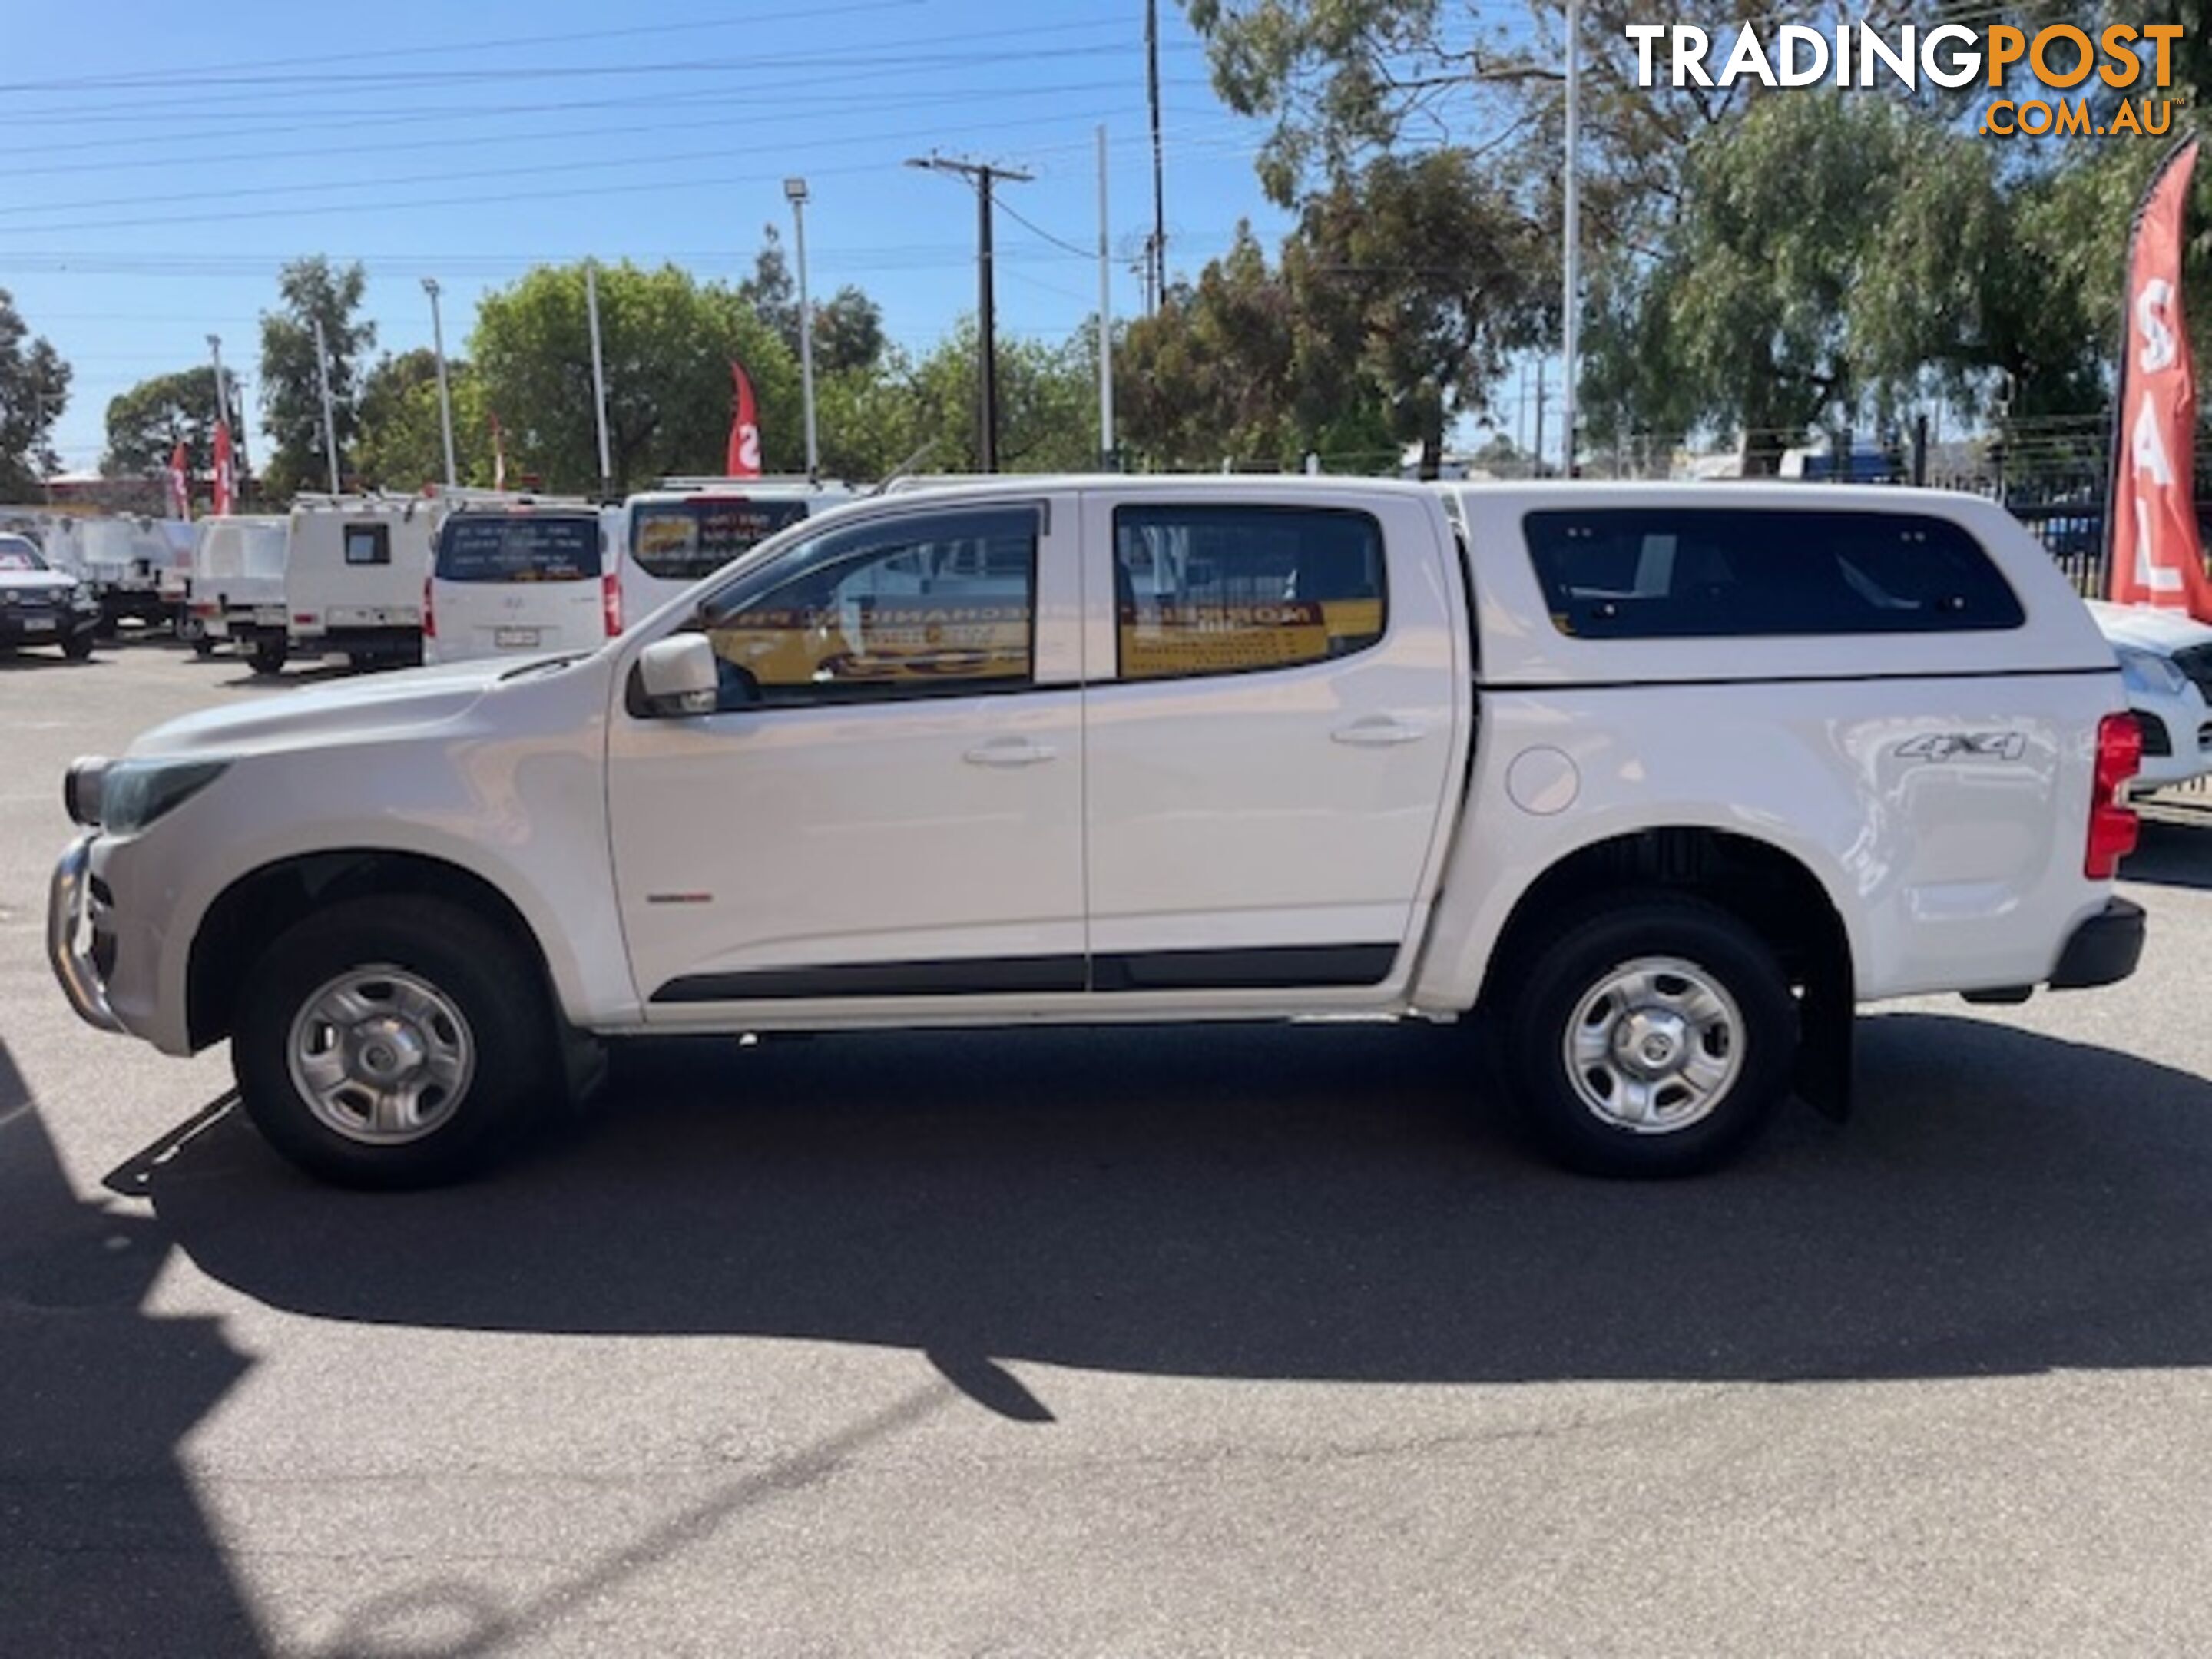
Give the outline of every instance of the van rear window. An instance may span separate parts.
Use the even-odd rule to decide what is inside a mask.
[[[808,503],[803,499],[720,498],[693,501],[642,503],[632,509],[629,552],[641,569],[656,579],[690,582],[710,574],[772,535],[808,517]]]
[[[435,577],[444,581],[520,583],[553,582],[595,579],[600,574],[600,532],[597,516],[457,515],[447,519],[441,530],[435,563]]]
[[[1848,635],[1985,630],[2018,628],[2025,619],[2019,600],[1980,544],[1962,526],[1931,515],[1876,511],[1623,507],[1530,513],[1523,521],[1530,556],[1556,628],[1567,635],[1602,639]]]

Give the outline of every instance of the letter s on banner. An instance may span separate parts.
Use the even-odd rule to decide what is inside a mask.
[[[2123,314],[2124,331],[2107,509],[2108,597],[2115,602],[2184,609],[2199,620],[2212,622],[2212,581],[2207,576],[2192,495],[2197,395],[2180,288],[2184,216],[2198,144],[2191,139],[2176,147],[2157,170],[2137,210],[2130,239]]]

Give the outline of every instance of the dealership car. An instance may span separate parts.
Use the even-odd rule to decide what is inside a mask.
[[[2118,656],[2130,706],[2142,730],[2144,757],[2135,787],[2144,790],[2183,783],[2212,770],[2212,629],[2181,611],[2142,605],[2121,605],[2094,600],[2087,607]]]
[[[81,661],[91,655],[100,623],[99,603],[83,584],[70,574],[52,568],[36,546],[25,537],[0,534],[0,651],[27,646],[56,645],[67,658]]]
[[[582,1076],[599,1040],[652,1034],[1116,1021],[1496,1019],[1516,1099],[1540,1140],[1576,1168],[1653,1176],[1711,1168],[1741,1147],[1792,1089],[1833,1112],[1847,1104],[1854,1004],[1947,990],[2001,1002],[2124,978],[2142,949],[2144,913],[2112,890],[2137,824],[2122,797],[2141,745],[2112,652],[2051,560],[2000,507],[1972,497],[1892,489],[1086,477],[1011,478],[886,495],[800,521],[593,651],[442,665],[186,716],[70,770],[64,798],[82,831],[53,873],[47,951],[78,1013],[181,1056],[228,1038],[246,1110],[279,1151],[330,1180],[392,1187],[448,1179],[480,1164]]]

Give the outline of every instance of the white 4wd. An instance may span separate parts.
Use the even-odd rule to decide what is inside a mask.
[[[2000,509],[1966,496],[1796,486],[1434,488],[1346,481],[1091,477],[961,483],[864,501],[792,528],[593,653],[408,672],[179,720],[70,775],[70,810],[88,828],[56,872],[49,949],[78,1012],[182,1055],[228,1036],[247,1109],[283,1152],[331,1179],[392,1186],[447,1178],[476,1165],[565,1086],[562,1060],[593,1039],[653,1033],[1086,1021],[1499,1016],[1515,1094],[1542,1141],[1578,1167],[1647,1174],[1705,1168],[1738,1148],[1790,1089],[1841,1110],[1855,1002],[1950,989],[1999,1000],[2124,977],[2142,948],[2142,913],[2110,891],[2136,825],[2121,799],[2138,743],[2112,653],[2056,568]]]

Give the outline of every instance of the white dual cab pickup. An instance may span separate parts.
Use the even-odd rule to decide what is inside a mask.
[[[587,1073],[599,1039],[668,1033],[1123,1021],[1431,1019],[1493,1012],[1513,1094],[1541,1143],[1578,1168],[1639,1174],[1697,1170],[1737,1150],[1791,1089],[1840,1114],[1856,1002],[1951,990],[1998,1001],[2124,978],[2142,950],[2143,913],[2112,892],[2136,826],[2124,798],[2139,744],[2112,653],[2051,560],[1998,508],[1966,495],[1803,485],[1438,487],[1342,480],[1093,477],[966,482],[877,495],[793,526],[593,652],[426,669],[192,715],[70,770],[65,802],[83,827],[52,884],[48,949],[77,1012],[181,1056],[228,1037],[245,1105],[270,1140],[310,1171],[348,1184],[419,1185],[472,1170]]]

